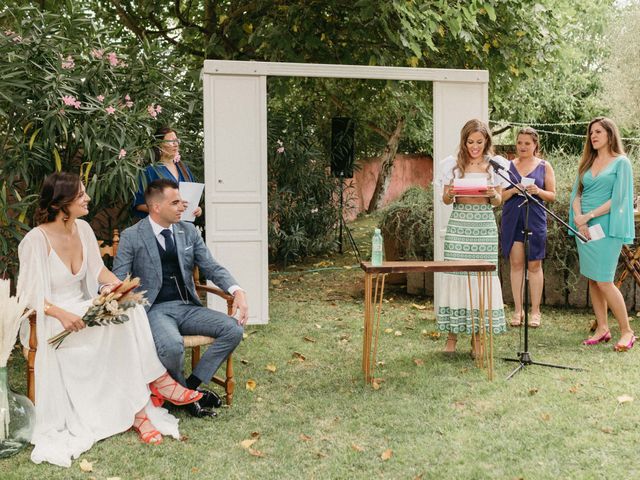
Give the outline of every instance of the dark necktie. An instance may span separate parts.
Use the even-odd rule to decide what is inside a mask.
[[[175,251],[175,245],[172,237],[172,233],[170,229],[165,229],[160,232],[164,237],[165,239],[165,250],[167,253],[171,253]]]

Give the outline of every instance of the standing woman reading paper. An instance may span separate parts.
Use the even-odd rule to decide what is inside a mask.
[[[144,219],[148,214],[148,209],[145,203],[144,194],[146,185],[159,178],[165,178],[173,181],[179,184],[181,182],[195,182],[194,176],[187,165],[181,159],[179,147],[180,141],[175,130],[166,126],[157,129],[154,136],[158,144],[153,147],[153,153],[152,164],[147,166],[143,174],[146,181],[139,180],[139,188],[135,195],[133,207],[137,216]],[[198,205],[192,213],[198,218],[202,213],[201,209]]]
[[[484,122],[475,119],[467,122],[461,131],[458,155],[447,157],[443,162],[442,176],[440,182],[443,187],[443,201],[446,205],[453,204],[453,209],[447,226],[444,247],[444,260],[486,260],[498,265],[498,234],[493,208],[501,204],[501,194],[505,181],[495,173],[489,162],[492,152],[492,141],[490,131]],[[449,332],[444,352],[452,353],[456,350],[457,335],[461,333],[472,334],[473,326],[479,331],[478,290],[476,282],[471,282],[471,293],[466,273],[442,273],[442,283],[436,311],[438,331]],[[503,333],[506,329],[502,295],[498,276],[496,271],[491,273],[492,311],[493,333]],[[476,194],[456,196],[455,184],[460,182],[463,178],[466,185],[462,190],[471,192],[477,184]],[[476,344],[472,344],[472,357],[479,349],[477,335]],[[507,160],[501,157],[494,157],[498,162],[507,165]],[[485,323],[484,328],[488,328],[488,310],[484,313]],[[470,293],[473,298],[473,311],[470,304]]]
[[[633,206],[633,175],[631,165],[625,154],[617,127],[613,121],[604,117],[598,117],[590,122],[583,152],[578,169],[578,175],[570,199],[570,212],[569,223],[590,241],[584,243],[576,239],[579,257],[580,273],[588,278],[589,290],[597,325],[593,336],[584,341],[584,345],[594,345],[612,339],[608,324],[608,308],[612,311],[619,325],[621,337],[614,347],[615,351],[625,351],[633,347],[636,337],[631,329],[623,296],[613,282],[622,245],[632,243],[635,236]]]

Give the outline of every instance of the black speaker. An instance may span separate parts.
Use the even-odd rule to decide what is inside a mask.
[[[340,178],[353,178],[354,154],[354,142],[355,124],[352,118],[345,117],[332,117],[331,156],[331,171],[333,176]]]

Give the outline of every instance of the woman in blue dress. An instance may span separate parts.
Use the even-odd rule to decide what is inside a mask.
[[[577,239],[577,244],[581,274],[588,278],[590,296],[597,322],[597,327],[592,337],[584,341],[584,345],[594,345],[612,339],[608,324],[608,308],[612,311],[619,325],[621,337],[614,347],[615,351],[625,351],[633,347],[636,338],[630,327],[623,296],[613,282],[622,245],[632,243],[635,235],[633,205],[633,175],[631,165],[624,152],[618,130],[613,120],[600,116],[590,122],[582,157],[578,169],[578,176],[570,198],[570,224],[589,240],[586,244]],[[604,238],[598,238],[597,233],[604,233]]]
[[[143,218],[148,215],[148,209],[144,200],[144,190],[149,183],[159,178],[166,178],[177,182],[195,182],[194,176],[188,167],[181,160],[179,150],[180,141],[175,131],[169,127],[161,127],[155,132],[154,136],[158,144],[153,147],[153,157],[152,161],[160,161],[160,164],[152,164],[147,167],[144,172],[144,182],[141,177],[139,183],[139,188],[135,195],[133,207],[136,216]],[[201,207],[197,207],[194,211],[194,216],[199,217],[202,213]]]
[[[523,198],[513,186],[508,185],[503,192],[503,209],[501,223],[501,247],[503,256],[509,259],[511,287],[514,301],[514,311],[510,324],[512,326],[520,326],[523,318],[524,263],[525,257],[523,232],[526,209],[522,204]],[[527,127],[518,132],[516,143],[518,157],[511,162],[509,168],[511,180],[522,185],[524,177],[535,182],[524,187],[532,195],[542,203],[556,201],[555,175],[551,164],[538,157],[539,151],[539,135],[533,128]],[[542,264],[546,251],[547,223],[546,211],[540,206],[532,202],[529,205],[528,229],[530,232],[528,244],[529,248],[528,263],[527,267],[531,302],[531,314],[529,325],[534,328],[539,327],[541,322],[540,306],[544,281]]]

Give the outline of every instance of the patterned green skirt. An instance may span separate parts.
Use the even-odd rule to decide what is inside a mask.
[[[455,203],[446,230],[444,249],[444,260],[486,260],[498,265],[498,232],[492,207],[488,205],[472,205]],[[461,272],[440,274],[441,280],[436,311],[438,331],[472,334],[472,325],[475,325],[475,331],[479,332],[479,308],[478,283],[476,274],[471,274],[471,296],[470,294],[467,273]],[[501,287],[497,271],[491,272],[492,328],[494,334],[504,333],[506,329],[504,309]],[[485,329],[489,328],[489,311],[485,309]],[[473,309],[471,303],[471,297],[473,302]]]

